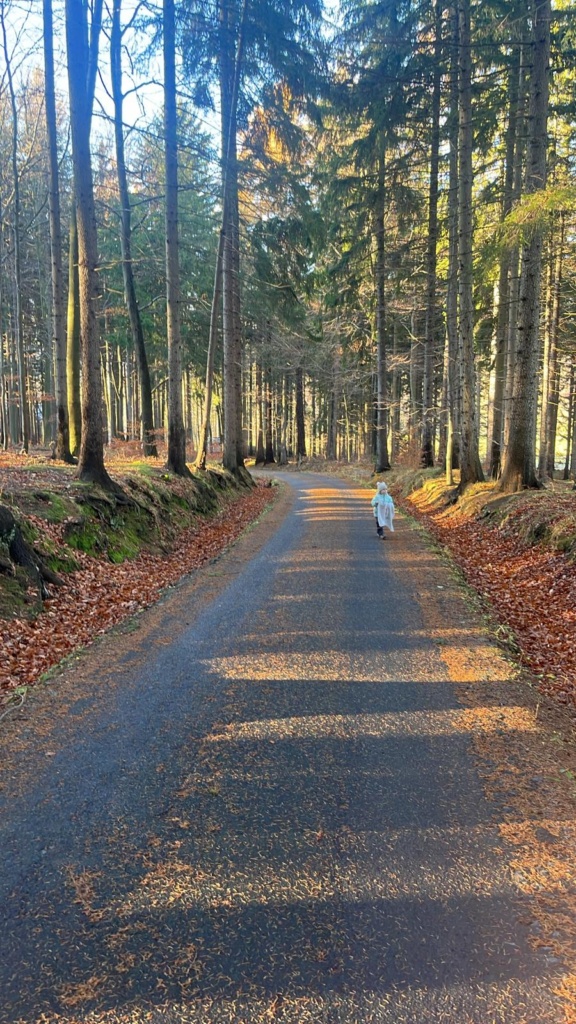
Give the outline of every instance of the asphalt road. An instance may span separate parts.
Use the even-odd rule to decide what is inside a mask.
[[[416,556],[405,520],[384,543],[377,540],[367,497],[336,481],[291,473],[294,505],[279,528],[249,562],[217,562],[221,590],[207,603],[183,588],[163,605],[164,626],[156,633],[136,628],[101,665],[97,646],[84,657],[84,689],[27,765],[17,799],[9,786],[0,805],[0,1021],[4,1024],[195,1022],[203,1024],[286,1022],[293,1024],[559,1024],[563,1018],[552,994],[554,965],[531,947],[497,832],[497,809],[484,797],[458,701],[405,570]],[[92,674],[102,698],[86,697],[86,673]]]

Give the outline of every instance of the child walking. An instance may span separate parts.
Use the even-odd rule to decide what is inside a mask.
[[[385,482],[378,482],[376,493],[370,502],[374,510],[374,514],[376,521],[378,538],[384,539],[384,529],[386,526],[392,533],[394,530],[393,521],[395,513],[393,501],[388,492],[388,488]]]

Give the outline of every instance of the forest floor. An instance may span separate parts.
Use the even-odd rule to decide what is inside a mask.
[[[131,499],[127,508],[118,505],[99,490],[77,483],[73,469],[41,455],[20,456],[0,452],[0,502],[8,507],[23,530],[24,537],[60,577],[62,586],[50,586],[48,599],[40,602],[37,589],[22,569],[15,568],[0,547],[0,719],[24,702],[28,691],[66,657],[155,602],[166,588],[173,586],[184,576],[218,556],[246,530],[274,500],[270,486],[239,487],[221,470],[215,469],[189,482],[168,476],[155,460],[137,459],[132,445],[117,446],[106,461],[110,474]]]
[[[397,497],[401,505],[430,531],[437,540],[448,549],[470,585],[485,599],[498,623],[497,636],[533,675],[540,691],[576,713],[576,494],[571,483],[557,481],[547,489],[508,496],[497,495],[492,484],[478,485],[457,505],[451,504],[451,495],[442,479],[431,478],[409,495]]]

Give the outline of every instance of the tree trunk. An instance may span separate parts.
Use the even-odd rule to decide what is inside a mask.
[[[236,114],[240,81],[246,7],[244,0],[239,33],[238,46],[232,68],[230,63],[233,40],[231,36],[231,15],[224,2],[220,12],[222,37],[221,46],[221,88],[222,110],[221,140],[222,150],[222,193],[223,211],[216,265],[210,324],[210,331],[207,360],[205,407],[199,450],[199,468],[205,468],[207,433],[210,415],[213,368],[217,336],[218,316],[221,297],[223,301],[222,317],[224,350],[224,384],[225,424],[230,416],[233,427],[232,434],[227,433],[230,443],[224,442],[224,465],[234,473],[244,464],[241,441],[242,414],[239,269],[238,188],[236,144]]]
[[[28,399],[26,361],[24,341],[22,301],[21,244],[21,208],[20,175],[18,164],[18,118],[12,66],[7,40],[5,1],[1,0],[0,7],[0,19],[2,31],[4,56],[12,120],[11,159],[13,179],[13,218],[14,260],[14,295],[15,303],[14,308],[20,411],[20,424],[22,447],[24,451],[28,452],[30,441],[30,413]]]
[[[136,295],[131,248],[131,207],[126,168],[123,120],[122,57],[121,0],[114,0],[110,47],[111,80],[114,106],[114,123],[118,185],[121,210],[121,230],[120,234],[125,301],[128,311],[133,345],[137,363],[140,395],[140,418],[143,455],[156,458],[158,454],[154,438],[151,384],[141,317]]]
[[[271,464],[275,462],[273,438],[273,418],[272,395],[272,373],[269,367],[263,375],[264,399],[264,427],[265,443],[264,464]]]
[[[243,50],[246,3],[243,4],[236,45],[235,9],[230,0],[220,0],[220,87],[222,118],[222,143],[223,213],[224,245],[222,266],[224,378],[224,418],[225,430],[223,464],[232,473],[238,473],[244,465],[241,424],[241,333],[239,277],[239,230],[237,136],[237,109]]]
[[[385,205],[385,155],[383,151],[378,163],[378,191],[374,221],[374,229],[376,245],[375,274],[376,308],[377,376],[376,415],[376,449],[375,472],[380,473],[390,469],[387,430],[387,373],[386,328],[385,265],[385,229],[384,225]]]
[[[563,480],[568,480],[571,473],[576,487],[576,357],[572,356],[570,365],[569,396],[567,416],[567,436],[566,457],[563,476]]]
[[[397,459],[399,452],[400,427],[401,385],[401,378],[399,360],[399,353],[398,338],[399,326],[398,317],[394,317],[392,330],[393,334],[393,350],[391,407],[392,411],[391,434],[391,459],[393,463]]]
[[[264,435],[264,421],[265,419],[263,405],[264,398],[263,393],[263,376],[261,364],[257,361],[255,374],[256,380],[256,409],[257,423],[256,436],[255,459],[256,464],[263,464],[265,460]]]
[[[8,450],[9,442],[9,421],[8,410],[5,361],[4,358],[4,329],[2,311],[2,303],[3,287],[2,276],[0,273],[0,429],[1,433],[0,440],[5,451]],[[1,209],[0,206],[0,226],[2,222]]]
[[[219,241],[214,278],[214,283],[210,319],[204,402],[202,422],[200,427],[197,453],[194,467],[202,470],[206,468],[207,441],[210,424],[215,356],[218,333],[218,323],[220,311],[222,291],[222,265],[225,240],[224,226],[219,234]]]
[[[543,366],[542,399],[540,427],[540,445],[538,467],[538,475],[540,480],[554,479],[556,434],[559,398],[558,338],[560,315],[560,294],[562,275],[565,226],[565,215],[560,213],[560,229],[553,237],[552,251],[550,257],[547,310]]]
[[[278,397],[280,404],[279,414],[280,414],[278,446],[278,465],[287,465],[288,461],[288,434],[289,412],[289,394],[290,384],[288,375],[286,372],[283,376],[281,394],[279,391]]]
[[[410,449],[415,453],[421,446],[423,375],[423,343],[418,335],[420,327],[418,312],[414,304],[411,314],[410,343],[409,387],[410,395],[409,438]]]
[[[520,280],[519,267],[520,253],[517,245],[509,255],[509,305],[508,316],[505,394],[504,399],[503,446],[507,452],[510,435],[510,427],[513,401],[515,364],[516,360],[519,289]],[[513,204],[519,200],[522,194],[524,175],[524,162],[526,147],[527,122],[526,118],[527,92],[526,56],[527,48],[527,28],[524,22],[521,37],[520,57],[518,77],[518,104],[515,131],[513,190]]]
[[[175,49],[175,17],[174,0],[164,0],[163,9],[164,104],[165,158],[165,221],[166,257],[167,331],[169,374],[168,450],[167,459],[167,468],[181,477],[189,474],[186,462],[186,442],[183,418],[180,307],[179,249],[178,228],[178,172]]]
[[[543,230],[537,227],[523,249],[519,301],[518,344],[515,363],[514,390],[508,451],[499,489],[506,493],[515,492],[524,487],[539,487],[535,469],[535,440],[538,381],[540,310],[540,285],[543,237]],[[550,32],[551,10],[550,0],[535,0],[532,43],[532,63],[530,79],[530,132],[528,142],[528,167],[526,192],[533,193],[546,187],[547,162],[547,124],[549,99]]]
[[[55,389],[57,420],[56,447],[55,452],[57,458],[66,462],[71,462],[67,393],[65,317],[60,204],[54,69],[52,0],[43,0],[43,27],[45,74],[45,102],[49,165],[49,211],[51,266],[52,312],[52,328],[55,357]]]
[[[72,202],[69,237],[69,263],[66,344],[67,388],[67,399],[69,422],[70,450],[75,457],[80,451],[82,428],[80,315],[78,265],[78,243],[75,201],[73,197]]]
[[[460,411],[460,351],[458,333],[458,222],[459,212],[458,142],[459,131],[458,118],[458,60],[459,20],[457,3],[451,8],[451,26],[452,53],[450,75],[449,157],[448,244],[448,272],[446,306],[446,392],[447,430],[445,468],[446,482],[450,485],[454,483],[453,471],[459,461]]]
[[[98,294],[97,272],[98,249],[90,145],[90,131],[102,6],[101,0],[97,0],[93,9],[90,42],[88,32],[87,6],[84,0],[66,0],[66,28],[74,184],[78,238],[78,263],[80,326],[82,354],[82,434],[78,470],[80,480],[97,483],[109,489],[114,486],[104,466],[102,410],[102,391],[99,337],[95,306]]]
[[[472,198],[473,172],[472,162],[473,144],[472,116],[470,0],[459,0],[459,221],[458,256],[459,278],[459,335],[462,358],[461,366],[462,396],[460,443],[460,493],[469,485],[484,480],[478,452],[478,429],[476,417],[476,396],[474,346],[473,259],[473,221]]]
[[[440,132],[442,23],[442,5],[440,0],[435,1],[435,28],[432,94],[432,111],[428,219],[426,277],[427,281],[423,389],[423,406],[421,464],[425,467],[432,467],[434,463],[433,424],[433,384],[436,343],[436,326],[437,322],[436,299],[438,225],[438,199]]]
[[[296,376],[295,374],[296,386],[296,453],[298,461],[306,457],[305,418],[304,398],[303,375],[302,365],[296,366]]]
[[[506,252],[501,258],[499,271],[498,290],[498,302],[496,324],[496,344],[494,374],[494,388],[491,431],[488,441],[490,460],[490,475],[495,481],[500,476],[502,464],[502,448],[504,424],[504,407],[506,375],[510,293],[510,274],[511,268],[510,253]],[[510,69],[508,86],[509,110],[505,144],[505,175],[502,208],[502,219],[505,220],[512,208],[514,196],[515,153],[517,146],[517,130],[519,79],[518,64],[514,63]]]
[[[338,460],[338,424],[340,412],[341,392],[341,371],[340,348],[338,341],[336,341],[333,348],[333,360],[330,389],[327,406],[327,441],[326,456],[328,460]]]

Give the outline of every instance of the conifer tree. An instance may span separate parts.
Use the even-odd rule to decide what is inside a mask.
[[[49,167],[49,201],[52,302],[52,329],[56,372],[55,389],[57,426],[56,447],[56,456],[63,461],[71,462],[69,435],[69,418],[67,400],[66,345],[64,292],[60,202],[54,70],[53,27],[52,0],[43,0],[43,29],[45,72],[45,98]]]
[[[112,23],[110,38],[110,58],[112,89],[114,105],[114,124],[118,185],[120,200],[120,237],[125,300],[129,316],[132,339],[137,362],[140,391],[141,440],[144,456],[157,456],[153,430],[151,384],[141,315],[136,294],[132,254],[132,226],[131,205],[126,166],[123,111],[124,101],[122,78],[122,56],[123,34],[121,20],[121,0],[113,0]]]
[[[537,487],[535,447],[537,394],[538,390],[538,365],[540,349],[540,288],[543,236],[543,227],[537,223],[523,248],[519,303],[518,331],[513,400],[508,449],[499,488],[505,492],[513,492],[525,487]],[[547,128],[549,101],[551,2],[547,0],[534,0],[531,51],[529,127],[526,189],[529,194],[545,190],[547,178]]]
[[[478,429],[476,419],[476,389],[474,351],[473,256],[473,222],[472,199],[473,177],[472,77],[470,0],[458,0],[459,31],[459,208],[458,241],[459,342],[461,354],[460,488],[462,492],[468,485],[483,480],[478,447]]]
[[[66,0],[66,30],[74,186],[78,239],[78,263],[80,330],[82,345],[82,434],[78,468],[79,479],[97,483],[107,488],[112,488],[112,482],[104,466],[101,374],[98,325],[96,311],[98,288],[97,278],[98,248],[90,137],[102,12],[102,0],[94,0],[90,25],[88,16],[89,6],[87,0]]]
[[[168,345],[169,380],[168,441],[167,467],[178,476],[187,476],[189,472],[186,463],[186,443],[182,403],[182,355],[180,311],[181,292],[179,262],[178,215],[178,165],[177,142],[176,69],[175,67],[176,37],[174,0],[164,0],[163,11],[164,110],[165,178],[166,281],[167,337]]]
[[[314,84],[319,46],[318,27],[321,11],[319,0],[297,0],[288,8],[277,0],[264,0],[256,5],[242,0],[220,0],[216,6],[199,0],[190,4],[185,13],[184,50],[187,71],[195,83],[199,102],[209,103],[209,87],[216,78],[219,86],[222,123],[221,133],[223,231],[222,283],[224,372],[224,464],[232,472],[241,472],[244,462],[241,415],[242,409],[242,329],[240,275],[240,253],[241,239],[238,199],[240,180],[237,149],[239,124],[245,126],[256,103],[270,92],[276,83],[285,82],[294,96],[303,95]]]

